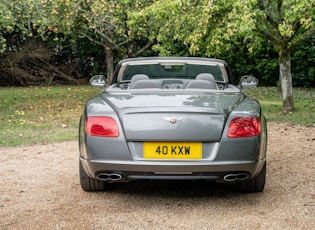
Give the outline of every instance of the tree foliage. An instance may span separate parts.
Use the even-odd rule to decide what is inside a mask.
[[[237,47],[243,48],[246,53],[253,54],[258,49],[263,49],[262,44],[266,44],[266,41],[270,42],[279,56],[279,77],[282,88],[283,102],[283,110],[290,111],[294,109],[293,102],[291,67],[291,50],[315,32],[315,5],[314,1],[298,0],[252,0],[248,1],[234,0],[220,1],[204,0],[200,1],[188,0],[183,1],[179,0],[172,1],[168,0],[163,1],[157,1],[148,7],[133,15],[134,24],[142,22],[148,29],[142,31],[149,31],[148,36],[151,40],[156,39],[158,43],[154,48],[166,55],[172,54],[175,43],[180,43],[186,45],[189,55],[220,56],[229,52],[233,52]]]
[[[293,84],[294,86],[305,87],[315,87],[315,33],[314,35],[297,45],[292,51],[292,72]]]
[[[97,73],[106,73],[109,79],[112,75],[114,63],[121,58],[138,56],[159,55],[201,56],[222,58],[228,60],[234,71],[236,80],[243,74],[251,74],[257,76],[264,85],[275,84],[279,81],[283,84],[283,79],[290,83],[291,75],[291,63],[287,67],[286,78],[281,77],[281,65],[292,62],[292,70],[293,84],[301,86],[314,86],[314,35],[314,2],[305,0],[215,0],[74,0],[5,0],[0,2],[0,53],[4,53],[1,58],[9,57],[13,59],[13,54],[19,54],[31,40],[43,42],[51,55],[51,59],[48,64],[56,63],[60,66],[68,64],[68,75],[83,75],[90,76]],[[73,68],[81,69],[73,72]]]
[[[224,23],[223,19],[225,15],[230,9],[230,1],[219,0],[215,1],[204,0],[200,1],[194,0],[163,0],[161,1],[156,1],[139,11],[131,12],[128,14],[130,19],[128,23],[131,28],[137,28],[136,33],[142,34],[150,39],[151,41],[156,43],[153,48],[156,52],[157,51],[162,55],[186,54],[187,55],[203,55],[212,56],[219,53],[221,40],[215,38],[222,35],[222,31],[218,27]]]
[[[49,41],[58,40],[56,35],[59,33],[58,28],[55,26],[58,19],[54,16],[57,14],[56,9],[58,0],[30,0],[14,1],[5,0],[0,2],[0,8],[5,16],[0,23],[0,45],[2,48],[1,65],[0,80],[6,84],[16,84],[25,85],[45,83],[49,85],[52,80],[60,79],[63,82],[71,83],[75,82],[73,78],[60,67],[55,67],[54,56],[58,48],[57,47],[51,47]],[[7,78],[7,80],[2,80]]]
[[[63,12],[66,17],[65,21],[57,23],[58,27],[65,33],[84,38],[93,43],[103,48],[105,55],[105,61],[107,65],[107,74],[109,82],[113,73],[114,55],[117,54],[121,57],[137,56],[141,54],[149,48],[151,44],[150,42],[146,43],[147,39],[139,36],[132,36],[132,35],[127,25],[127,12],[132,9],[134,9],[137,4],[148,1],[124,0],[120,1],[110,0],[100,0],[96,1],[92,0],[67,0],[70,4],[65,6],[63,1],[59,2],[58,9],[56,12]]]
[[[254,12],[254,16],[256,23],[256,30],[266,39],[270,40],[279,55],[279,75],[282,92],[283,102],[283,109],[286,111],[290,111],[294,110],[293,90],[292,89],[293,85],[291,71],[291,51],[299,44],[315,32],[315,4],[313,1],[295,0],[253,0],[252,5]]]

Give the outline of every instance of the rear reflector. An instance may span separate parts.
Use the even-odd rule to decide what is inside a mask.
[[[87,117],[86,122],[86,134],[89,135],[93,136],[112,137],[117,137],[119,136],[119,132],[117,124],[114,118],[106,116],[90,116],[92,117]]]
[[[260,135],[260,118],[256,117],[238,117],[231,120],[233,121],[230,122],[227,136],[231,138],[234,138],[251,137]]]

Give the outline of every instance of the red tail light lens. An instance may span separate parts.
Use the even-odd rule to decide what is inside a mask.
[[[87,135],[95,136],[110,137],[117,137],[119,136],[119,132],[118,127],[116,121],[112,117],[104,116],[93,116],[91,117],[87,117],[86,122],[86,127],[85,125]]]
[[[231,138],[236,138],[249,137],[256,136],[260,135],[260,118],[256,117],[238,117],[231,120],[233,121],[230,122],[227,136]]]

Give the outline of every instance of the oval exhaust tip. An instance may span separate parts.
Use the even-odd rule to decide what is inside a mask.
[[[111,173],[113,174],[109,174],[109,179],[112,181],[118,181],[123,179],[123,176],[121,174],[115,173]]]
[[[224,181],[231,182],[236,181],[240,181],[245,180],[249,178],[249,174],[247,173],[236,173],[234,174],[228,174],[223,177]]]
[[[123,179],[123,175],[118,173],[101,173],[97,174],[97,179],[104,181],[119,181]]]

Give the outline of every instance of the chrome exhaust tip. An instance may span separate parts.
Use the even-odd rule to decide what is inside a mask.
[[[123,175],[122,175],[118,173],[101,173],[97,174],[97,179],[104,181],[119,181],[123,179],[124,178]]]
[[[224,181],[231,182],[237,181],[241,181],[245,180],[249,178],[249,174],[247,173],[237,173],[235,174],[228,174],[223,177]]]

